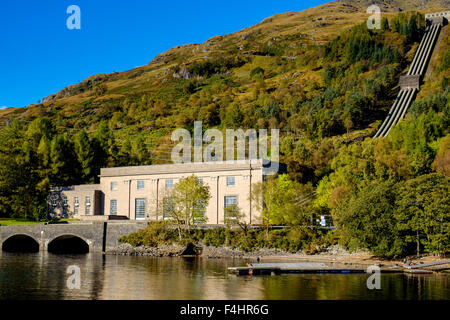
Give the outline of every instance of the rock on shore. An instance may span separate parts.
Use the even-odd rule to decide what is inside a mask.
[[[293,255],[305,255],[301,252],[293,253],[288,253],[284,251],[278,249],[274,249],[262,248],[254,251],[248,252],[234,248],[228,247],[222,247],[204,246],[202,249],[201,257],[212,258],[221,258],[225,257],[238,258],[246,258],[267,257],[272,256],[270,257]]]
[[[262,248],[254,251],[248,252],[232,247],[224,247],[202,246],[198,256],[208,258],[253,258],[260,257],[303,256],[307,255],[300,251],[295,253],[288,253],[279,249],[274,249]],[[107,250],[105,254],[118,255],[124,255],[164,257],[168,257],[181,256],[187,247],[179,244],[174,244],[160,245],[156,247],[142,246],[134,247],[127,243],[122,243],[118,247]]]
[[[130,244],[126,243],[122,243],[117,247],[106,251],[106,254],[117,255],[124,255],[145,256],[164,257],[179,256],[187,247],[182,245],[176,244],[164,245],[160,245],[157,247],[142,246],[134,247]]]

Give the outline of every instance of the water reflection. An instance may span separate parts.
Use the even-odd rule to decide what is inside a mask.
[[[55,255],[45,252],[29,254],[14,254],[2,252],[0,256],[0,299],[165,299],[247,299],[449,299],[450,295],[448,275],[439,274],[421,275],[383,274],[381,280],[381,290],[368,290],[366,286],[367,274],[352,274],[288,275],[260,277],[239,277],[227,274],[227,267],[246,264],[244,260],[222,259],[130,257],[126,256],[106,256],[96,253],[81,255]],[[71,290],[67,288],[67,280],[70,275],[65,272],[70,265],[78,265],[81,270],[81,290]]]

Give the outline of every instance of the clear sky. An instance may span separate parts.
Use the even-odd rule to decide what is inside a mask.
[[[0,0],[0,108],[26,106],[69,85],[77,83],[94,74],[128,70],[135,67],[149,63],[154,56],[174,46],[192,43],[201,43],[214,36],[231,33],[255,24],[276,13],[300,11],[330,1],[322,0],[282,0],[278,1],[256,0],[227,0],[223,1],[177,0],[165,1],[139,0]],[[81,30],[69,30],[65,24],[70,15],[65,12],[70,5],[78,5],[81,10]]]

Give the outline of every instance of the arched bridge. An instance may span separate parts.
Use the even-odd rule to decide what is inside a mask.
[[[84,253],[94,251],[105,251],[118,245],[118,239],[123,236],[147,227],[147,222],[129,222],[73,222],[65,224],[45,224],[0,226],[0,244],[2,251],[19,252],[30,252],[47,251],[55,253]]]

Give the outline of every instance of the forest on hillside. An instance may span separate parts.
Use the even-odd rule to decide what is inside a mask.
[[[46,218],[46,199],[50,186],[95,183],[100,167],[168,163],[171,145],[170,138],[171,131],[181,127],[192,130],[194,121],[203,121],[203,129],[216,128],[223,131],[229,128],[280,129],[280,160],[288,165],[288,174],[280,179],[268,181],[264,212],[272,223],[294,226],[306,226],[304,216],[330,214],[337,228],[336,235],[342,245],[349,248],[367,248],[379,256],[396,257],[417,252],[444,252],[450,249],[450,219],[449,194],[450,152],[449,117],[450,39],[447,32],[436,60],[430,65],[433,75],[409,110],[406,118],[383,139],[371,138],[395,98],[398,80],[411,61],[425,28],[424,16],[418,13],[402,13],[389,19],[383,18],[381,30],[369,30],[364,22],[344,31],[329,44],[303,44],[304,34],[282,35],[267,42],[260,40],[261,35],[249,33],[242,51],[225,39],[221,44],[222,51],[207,58],[184,64],[182,56],[174,57],[166,73],[148,90],[109,87],[108,80],[122,75],[114,74],[72,87],[72,94],[87,92],[92,97],[85,101],[65,106],[36,107],[32,116],[13,121],[0,129],[0,217],[25,217],[36,220]],[[297,201],[299,197],[307,199],[313,193],[312,201]],[[127,73],[128,80],[140,75]]]

